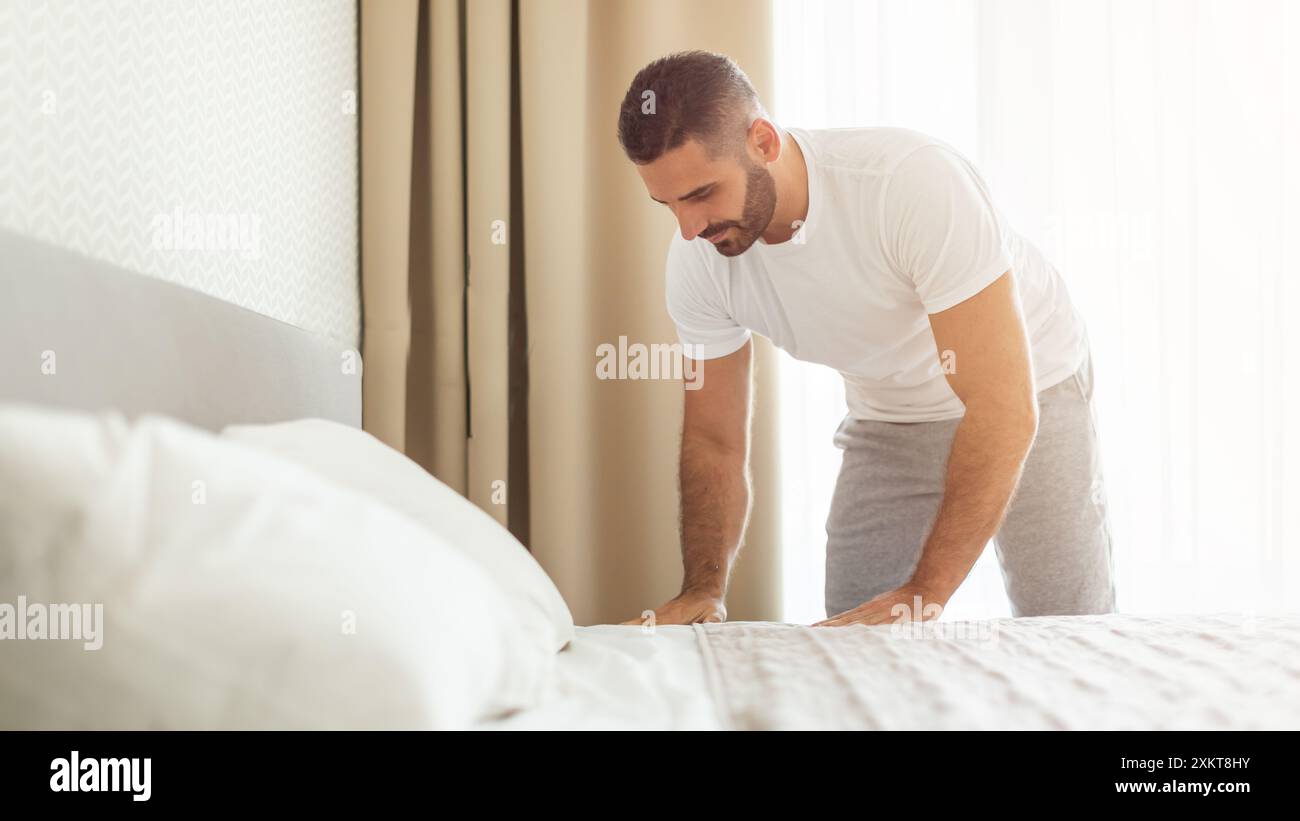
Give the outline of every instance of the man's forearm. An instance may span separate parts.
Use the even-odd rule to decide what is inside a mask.
[[[1036,416],[992,410],[982,412],[968,408],[966,415],[958,426],[950,449],[943,500],[911,582],[946,601],[966,577],[987,543],[997,532],[1019,479],[1036,431]]]
[[[706,440],[687,437],[683,440],[680,460],[681,539],[684,569],[683,592],[691,590],[707,592],[720,598],[724,597],[730,573],[744,533],[750,508],[750,483],[745,452],[720,447]]]

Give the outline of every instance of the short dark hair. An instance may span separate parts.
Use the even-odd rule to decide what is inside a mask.
[[[701,140],[713,157],[740,145],[753,117],[765,114],[752,83],[740,67],[726,55],[698,50],[675,53],[655,60],[639,71],[628,88],[619,113],[618,138],[626,154],[635,164],[648,164],[691,138]]]

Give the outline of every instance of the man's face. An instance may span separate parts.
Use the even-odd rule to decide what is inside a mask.
[[[665,153],[655,161],[637,167],[651,197],[669,207],[677,218],[682,235],[687,241],[699,236],[712,241],[720,254],[730,257],[743,253],[763,234],[772,218],[776,203],[775,181],[767,169],[744,152],[711,158],[703,144],[693,139]]]

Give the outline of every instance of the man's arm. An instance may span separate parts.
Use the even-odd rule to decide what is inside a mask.
[[[703,591],[721,598],[725,595],[730,571],[747,523],[750,506],[750,483],[748,468],[752,340],[731,355],[707,362],[708,376],[699,390],[686,390],[679,472],[681,503],[681,535],[684,569],[683,592]]]
[[[682,589],[679,595],[655,611],[656,624],[683,624],[726,620],[724,600],[730,573],[744,535],[750,508],[749,448],[752,340],[730,355],[694,364],[707,372],[698,390],[686,390],[679,470],[681,506],[681,544],[684,572]],[[642,624],[643,619],[634,619],[624,624]]]
[[[1037,432],[1038,412],[1030,349],[1013,274],[1009,271],[973,297],[949,309],[929,316],[938,349],[955,353],[955,366],[946,378],[967,409],[951,444],[942,504],[911,582],[944,605],[966,576],[1000,526]]]
[[[950,448],[943,499],[917,567],[907,585],[819,624],[833,626],[854,623],[880,623],[897,620],[890,610],[901,603],[911,610],[913,620],[936,616],[916,611],[916,603],[946,605],[1000,526],[1037,431],[1038,411],[1029,343],[1013,274],[1010,270],[974,296],[946,310],[929,315],[938,351],[954,365],[945,377],[966,408]]]

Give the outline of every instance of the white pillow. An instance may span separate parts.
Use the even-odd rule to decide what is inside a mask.
[[[255,445],[308,468],[341,485],[365,493],[416,520],[476,562],[501,586],[510,600],[515,616],[538,642],[556,652],[564,647],[574,636],[573,616],[553,582],[525,547],[495,519],[402,454],[362,430],[322,419],[305,419],[276,424],[229,426],[221,431],[224,437]]]
[[[96,415],[0,404],[0,602],[13,616],[22,596],[29,610],[63,604],[102,604],[101,648],[87,650],[82,640],[0,640],[0,727],[53,729],[458,728],[535,704],[550,682],[555,654],[539,650],[493,579],[438,536],[388,507],[323,479],[293,463],[157,416],[143,416],[133,425],[116,413]]]

